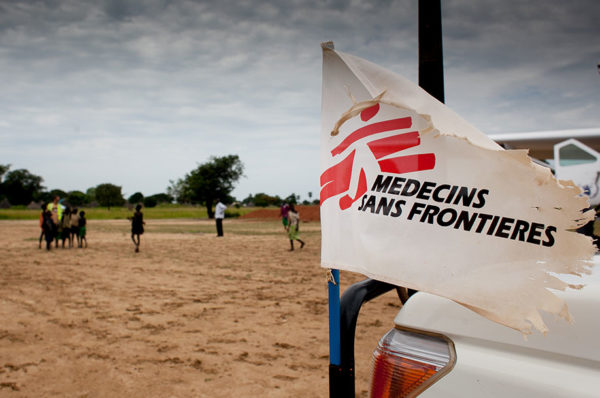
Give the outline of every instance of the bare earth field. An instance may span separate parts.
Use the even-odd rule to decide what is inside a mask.
[[[224,222],[225,238],[216,238],[214,223],[208,220],[164,220],[147,222],[140,253],[135,253],[129,237],[130,225],[125,221],[88,221],[88,249],[39,250],[37,240],[40,230],[36,221],[0,221],[0,397],[328,397],[328,328],[326,271],[320,267],[320,224],[314,221],[301,224],[301,237],[308,243],[304,249],[288,253],[289,243],[279,220],[228,220]],[[393,291],[365,305],[359,318],[356,347],[357,396],[366,396],[371,352],[378,340],[392,325],[393,318],[399,309],[399,301]],[[364,278],[360,275],[342,273],[342,288]]]

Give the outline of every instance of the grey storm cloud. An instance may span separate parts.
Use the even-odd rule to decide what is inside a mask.
[[[149,194],[164,191],[170,180],[179,178],[212,155],[239,154],[246,167],[246,174],[235,193],[239,197],[258,192],[284,195],[318,191],[321,70],[320,42],[334,40],[339,50],[361,56],[417,81],[417,1],[408,0],[370,1],[182,1],[92,1],[70,0],[38,1],[0,1],[0,69],[3,75],[3,89],[0,94],[0,164],[10,163],[43,176],[48,188],[83,189],[104,182],[119,183],[128,194],[139,191]],[[600,14],[600,1],[482,1],[452,0],[443,2],[443,23],[447,104],[486,133],[599,126],[600,78],[595,67],[600,58],[597,21]],[[69,164],[74,171],[65,176],[64,167]],[[284,164],[296,171],[292,179]]]

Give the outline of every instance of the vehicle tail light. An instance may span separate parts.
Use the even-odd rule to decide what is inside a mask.
[[[394,398],[415,397],[450,371],[454,365],[456,357],[454,345],[450,339],[442,335],[401,328],[396,328],[391,330],[379,341],[378,346],[373,354],[372,371],[372,379],[370,391],[370,398]]]

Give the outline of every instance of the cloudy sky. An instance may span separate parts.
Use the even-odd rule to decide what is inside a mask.
[[[0,0],[0,162],[42,176],[47,189],[82,190],[106,182],[122,186],[125,198],[140,190],[145,196],[165,191],[168,185],[211,157],[237,153],[245,166],[245,175],[233,193],[238,199],[259,192],[286,196],[293,192],[306,199],[309,192],[318,197],[321,64],[320,42],[334,40],[337,49],[370,60],[417,82],[417,0],[290,0],[286,1],[238,0],[201,1],[183,0],[45,0]],[[596,67],[600,59],[600,0],[560,0],[496,1],[444,0],[443,21],[446,103],[485,133],[600,127],[600,76]]]

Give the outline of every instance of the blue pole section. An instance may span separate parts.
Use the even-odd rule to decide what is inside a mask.
[[[333,269],[332,268],[331,273],[333,277],[333,281],[328,281],[328,292],[329,314],[329,333],[330,355],[330,365],[341,366],[341,354],[340,331],[340,300],[339,277],[339,270]]]

